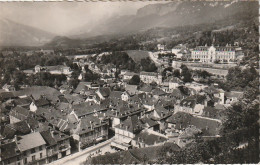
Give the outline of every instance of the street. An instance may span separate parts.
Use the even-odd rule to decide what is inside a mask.
[[[114,139],[112,138],[96,145],[92,146],[74,154],[70,155],[58,160],[51,163],[48,165],[61,165],[59,164],[66,165],[78,165],[83,162],[91,155],[92,157],[95,156],[99,155],[103,155],[107,152],[113,153],[117,151],[110,148],[110,142]]]

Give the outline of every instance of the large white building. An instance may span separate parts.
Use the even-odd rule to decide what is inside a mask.
[[[162,76],[160,74],[153,72],[140,72],[140,77],[141,81],[143,81],[145,83],[149,83],[156,82],[157,84],[161,84],[162,82]]]
[[[201,62],[211,63],[214,62],[235,62],[237,59],[237,57],[243,55],[242,50],[240,47],[235,47],[228,45],[224,47],[218,47],[220,46],[214,47],[216,46],[199,46],[192,50],[191,53],[191,57],[193,60],[197,60]]]

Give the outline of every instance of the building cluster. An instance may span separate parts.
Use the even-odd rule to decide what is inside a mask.
[[[79,152],[88,147],[113,137],[110,147],[117,150],[127,150],[133,148],[140,148],[161,145],[167,142],[175,142],[179,147],[183,147],[188,144],[194,141],[196,136],[206,137],[214,137],[218,136],[221,125],[221,118],[227,107],[240,99],[244,93],[234,91],[228,92],[222,90],[215,86],[204,85],[197,82],[183,83],[181,79],[171,76],[167,76],[163,80],[161,73],[149,72],[134,73],[127,70],[122,70],[118,79],[115,75],[117,70],[115,66],[111,65],[102,66],[98,65],[93,62],[87,62],[90,70],[100,75],[101,79],[94,81],[84,81],[83,77],[78,77],[81,81],[75,89],[66,83],[58,87],[53,88],[44,86],[37,86],[27,87],[17,91],[7,85],[0,90],[1,116],[1,164],[46,164],[69,155],[75,152]],[[35,66],[35,72],[49,72],[55,74],[70,74],[71,70],[67,67],[59,66],[47,67]],[[141,81],[140,85],[130,85],[129,80],[135,75],[139,75]],[[81,67],[85,65],[84,61],[77,61],[77,64]]]
[[[180,44],[174,47],[173,47],[171,51],[169,51],[165,49],[165,45],[158,44],[157,48],[159,53],[170,53],[174,54],[176,59],[183,59],[191,61],[199,62],[204,63],[234,63],[242,59],[243,55],[243,51],[242,51],[241,47],[237,46],[238,45],[232,46],[229,43],[225,46],[213,46],[215,45],[210,46],[204,45],[206,46],[198,46],[193,49],[190,49],[185,46],[187,45]]]

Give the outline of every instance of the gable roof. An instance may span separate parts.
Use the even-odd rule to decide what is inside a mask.
[[[50,105],[50,103],[47,99],[41,98],[37,100],[35,100],[35,105],[38,107],[47,106],[45,105]]]
[[[151,133],[147,131],[142,131],[137,134],[136,135],[134,138],[134,140],[139,141],[148,145],[153,145],[157,143],[161,143],[167,141],[167,138]]]
[[[145,85],[139,89],[139,91],[146,92],[151,92],[153,90],[152,86],[146,85]]]
[[[14,94],[12,93],[14,92],[1,92],[0,95],[0,101],[3,101],[8,99],[15,98]]]
[[[122,122],[123,123],[116,126],[115,127],[129,131],[129,132],[136,133],[142,130],[143,128],[142,129],[142,124],[136,115],[129,117],[124,121]]]
[[[16,156],[20,154],[20,151],[19,151],[16,143],[15,142],[11,142],[6,144],[1,145],[1,155],[0,153],[1,157],[1,160],[5,160]]]
[[[108,97],[109,96],[111,92],[110,88],[102,87],[98,89],[100,93],[103,97]]]
[[[17,107],[13,108],[9,114],[9,115],[21,120],[25,120],[26,118],[34,115],[34,113],[22,107],[18,106],[15,106]]]
[[[145,118],[141,118],[140,121],[143,123],[141,124],[146,124],[150,127],[152,127],[156,125],[158,125],[160,124],[155,121],[147,117],[143,117]]]
[[[39,132],[35,132],[35,133],[28,134],[23,136],[17,137],[18,139],[17,143],[18,147],[22,152],[39,146],[45,145],[46,143]]]
[[[166,94],[163,90],[159,88],[156,88],[152,90],[152,94],[155,95],[162,96],[160,95],[165,95]]]

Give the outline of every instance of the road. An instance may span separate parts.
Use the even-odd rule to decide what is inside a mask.
[[[74,154],[70,155],[58,160],[51,163],[48,165],[78,165],[83,162],[86,161],[87,157],[91,154],[92,154],[92,156],[102,155],[106,153],[106,152],[110,152],[111,153],[116,152],[116,151],[110,148],[110,144],[113,139],[114,138],[107,140],[94,146],[89,147],[84,150],[81,151]],[[101,151],[99,153],[95,153],[99,150]]]

